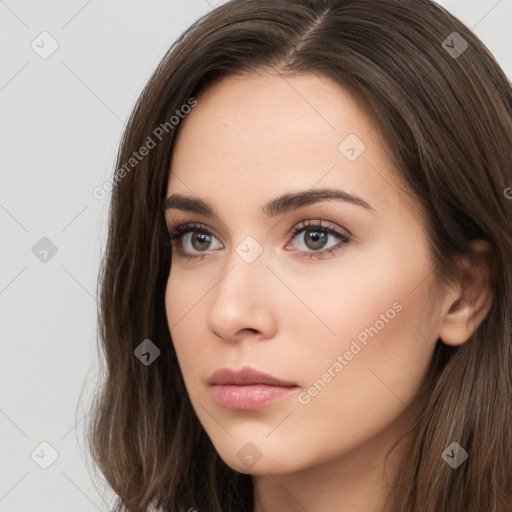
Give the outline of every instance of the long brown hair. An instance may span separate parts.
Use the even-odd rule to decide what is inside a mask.
[[[104,381],[96,394],[87,428],[89,448],[98,467],[118,497],[117,511],[149,511],[156,507],[166,511],[233,512],[253,510],[252,476],[234,471],[222,461],[194,413],[185,388],[167,322],[164,297],[172,257],[162,209],[175,136],[183,119],[204,87],[225,76],[265,70],[282,74],[309,73],[330,77],[354,95],[367,110],[382,133],[399,174],[422,208],[435,276],[439,283],[455,274],[457,257],[466,256],[476,262],[469,241],[482,238],[492,245],[497,263],[493,306],[483,322],[467,342],[454,348],[438,340],[427,384],[428,393],[424,408],[417,417],[413,447],[389,491],[393,512],[502,512],[512,510],[512,214],[512,89],[509,81],[487,48],[465,25],[431,0],[231,0],[199,19],[177,39],[152,75],[133,110],[121,142],[112,186],[108,238],[99,278],[99,333]],[[470,454],[467,460],[455,470],[440,455],[454,440]],[[147,338],[162,352],[150,365],[142,364],[133,352]],[[149,149],[134,163],[130,158],[144,146]]]

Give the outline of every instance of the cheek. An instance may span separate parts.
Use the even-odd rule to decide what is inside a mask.
[[[356,338],[344,339],[337,350],[333,348],[329,357],[323,357],[311,362],[316,368],[310,375],[310,385],[301,396],[302,409],[297,410],[298,429],[300,425],[308,424],[312,431],[326,431],[340,441],[334,447],[341,452],[351,449],[384,432],[392,432],[398,422],[404,425],[413,420],[418,411],[413,404],[426,375],[431,358],[433,345],[421,337],[414,316],[414,308],[408,303],[382,330],[376,332],[369,328],[368,332],[372,332],[365,346]],[[317,448],[311,448],[313,456]]]
[[[386,251],[384,246],[377,258],[369,254],[346,259],[344,266],[335,271],[327,269],[324,276],[316,270],[316,280],[304,273],[295,282],[297,294],[307,298],[307,303],[314,316],[295,305],[287,314],[287,323],[293,331],[291,338],[303,340],[299,354],[293,355],[289,365],[303,368],[302,382],[309,386],[320,380],[319,387],[325,400],[332,398],[346,400],[347,405],[356,406],[361,400],[378,405],[380,399],[400,402],[393,394],[392,389],[405,402],[413,398],[426,373],[437,338],[435,319],[427,313],[432,307],[432,299],[426,290],[429,268],[425,254],[418,253],[414,258],[405,250],[399,251],[396,246]]]
[[[322,319],[336,334],[329,333],[321,338],[310,338],[301,355],[302,361],[308,361],[303,381],[308,384],[299,402],[303,405],[302,418],[319,425],[329,416],[331,425],[350,435],[349,439],[368,436],[384,428],[407,409],[407,405],[413,401],[427,373],[437,338],[434,319],[426,315],[431,299],[426,291],[427,266],[417,262],[414,271],[404,272],[399,260],[394,263],[384,262],[380,265],[368,266],[366,272],[345,274],[344,279],[333,280],[321,292],[337,299],[336,303],[318,301],[314,304],[321,313]]]
[[[197,362],[197,358],[203,347],[201,340],[204,340],[204,328],[195,316],[200,310],[200,302],[208,291],[200,286],[197,281],[191,282],[186,272],[173,271],[171,269],[165,293],[165,305],[168,324],[175,350],[186,382],[191,372],[189,371],[193,364]]]
[[[184,317],[186,310],[185,308],[188,301],[186,296],[193,293],[192,287],[186,285],[185,280],[178,278],[178,275],[171,266],[171,270],[168,278],[165,295],[165,305],[168,323],[170,328],[172,329],[179,324],[179,320]]]

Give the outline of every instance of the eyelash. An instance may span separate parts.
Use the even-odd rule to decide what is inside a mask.
[[[326,256],[336,252],[341,249],[350,242],[351,238],[346,234],[333,228],[321,224],[323,220],[315,221],[303,221],[289,231],[286,237],[292,239],[301,232],[313,229],[330,234],[340,239],[339,243],[325,250],[313,251],[304,251],[298,255],[300,258],[314,260],[322,259]],[[204,225],[199,223],[187,223],[167,231],[172,245],[176,241],[180,241],[185,234],[196,231],[218,238]],[[189,255],[178,249],[178,253],[188,261],[193,260],[202,260],[207,257],[207,253],[196,255]]]

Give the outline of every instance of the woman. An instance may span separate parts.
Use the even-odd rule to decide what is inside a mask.
[[[512,252],[512,95],[509,81],[487,49],[466,26],[430,0],[232,0],[199,19],[171,47],[144,89],[125,130],[113,183],[108,242],[101,272],[100,336],[108,369],[89,424],[90,447],[96,463],[119,498],[116,510],[234,511],[501,512],[512,510],[512,335],[512,268],[509,257]]]

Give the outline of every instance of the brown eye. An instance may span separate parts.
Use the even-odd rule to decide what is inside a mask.
[[[324,258],[345,246],[351,240],[348,235],[329,226],[322,225],[320,220],[316,223],[308,221],[300,224],[291,230],[292,239],[297,240],[294,244],[298,250],[300,258],[318,259]]]
[[[195,250],[199,251],[203,251],[208,249],[208,247],[211,243],[211,238],[209,234],[199,232],[195,231],[196,232],[191,232],[191,236],[190,241],[191,245]]]
[[[179,255],[187,257],[189,259],[199,258],[203,259],[206,255],[208,251],[222,248],[222,244],[217,241],[217,247],[213,244],[217,239],[206,227],[200,224],[186,224],[177,227],[173,230],[169,230],[169,237],[173,245],[175,245]]]
[[[317,250],[322,249],[327,242],[328,238],[328,234],[320,231],[316,229],[309,229],[304,232],[303,241],[307,247],[313,250]]]

